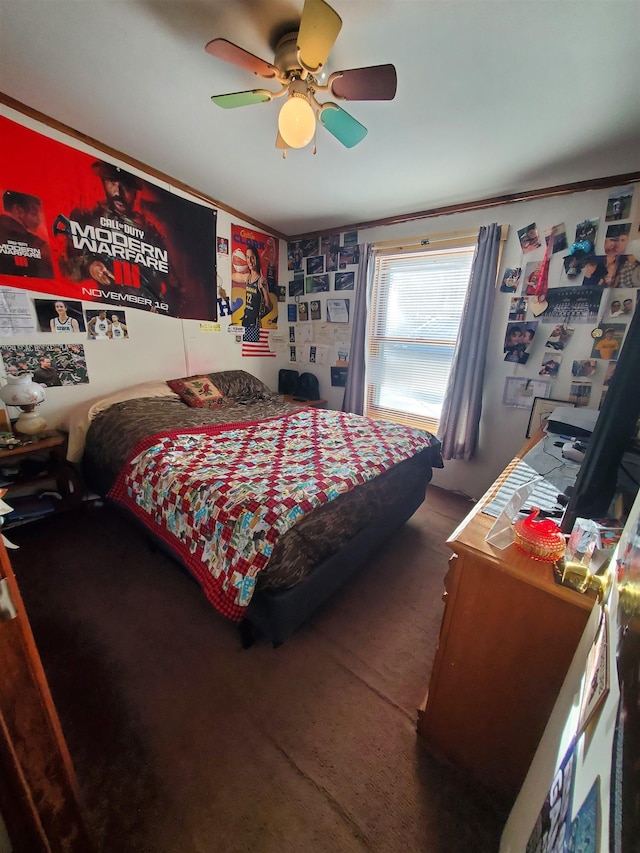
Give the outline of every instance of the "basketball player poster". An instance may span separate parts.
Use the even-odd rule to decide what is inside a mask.
[[[0,286],[12,286],[58,297],[62,301],[98,302],[122,309],[133,308],[185,319],[217,320],[216,267],[216,211],[154,184],[120,166],[43,135],[6,118],[0,116]]]
[[[231,303],[233,307],[232,325],[270,329],[276,328],[278,320],[278,292],[277,281],[278,259],[278,241],[274,237],[243,226],[232,224],[231,231],[231,248],[232,280]]]

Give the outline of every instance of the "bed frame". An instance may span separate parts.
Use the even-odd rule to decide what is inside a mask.
[[[426,487],[432,476],[430,470],[422,483],[414,483],[408,489],[403,501],[392,506],[383,523],[377,523],[363,529],[335,554],[317,566],[309,576],[292,587],[284,590],[257,590],[248,606],[246,616],[240,624],[243,647],[248,648],[254,642],[257,633],[264,635],[276,648],[295,632],[309,617],[359,570],[366,564],[373,553],[400,527],[409,519],[424,501]]]

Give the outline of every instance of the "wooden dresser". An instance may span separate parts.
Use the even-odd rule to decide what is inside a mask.
[[[501,551],[484,541],[495,520],[481,511],[525,453],[541,438],[541,433],[527,444],[446,542],[454,552],[445,581],[445,610],[427,696],[418,714],[417,731],[433,751],[470,776],[503,807],[510,808],[519,792],[592,608],[594,599],[554,583],[552,565],[531,559],[512,545]]]

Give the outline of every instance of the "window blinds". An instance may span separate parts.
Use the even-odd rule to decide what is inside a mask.
[[[368,350],[367,354],[365,414],[370,417],[390,420],[436,432],[441,412],[456,345],[476,241],[470,238],[471,245],[460,248],[423,250],[380,255],[376,258],[373,289],[369,314]]]

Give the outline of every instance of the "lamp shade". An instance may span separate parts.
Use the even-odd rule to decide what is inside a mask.
[[[15,431],[31,435],[43,432],[46,428],[46,421],[34,411],[37,405],[43,402],[45,398],[45,392],[43,386],[33,381],[33,375],[29,373],[24,373],[16,376],[7,376],[6,384],[0,388],[0,398],[6,405],[21,408],[22,412],[15,424]]]
[[[316,128],[316,122],[313,109],[304,95],[292,94],[284,103],[279,113],[278,124],[279,132],[287,146],[293,148],[302,148],[309,144],[313,138]]]
[[[8,376],[6,384],[0,388],[0,398],[5,404],[18,407],[29,406],[34,406],[44,401],[45,395],[43,386],[33,381],[33,374],[29,373],[24,373],[16,376]]]

